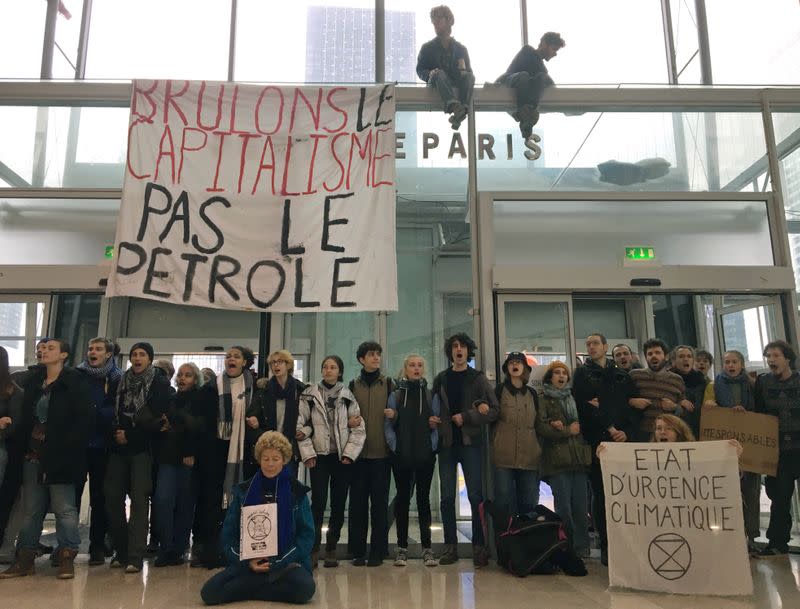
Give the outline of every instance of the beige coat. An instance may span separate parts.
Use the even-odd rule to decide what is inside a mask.
[[[497,387],[500,414],[492,429],[492,459],[494,467],[515,469],[538,470],[542,451],[535,430],[535,426],[538,416],[536,399],[531,389],[525,386],[522,390],[510,389],[506,383]]]

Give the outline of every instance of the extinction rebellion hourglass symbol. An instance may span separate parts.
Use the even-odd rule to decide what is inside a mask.
[[[652,540],[649,546],[648,553],[649,564],[656,574],[667,580],[676,580],[682,578],[688,571],[691,565],[692,556],[691,549],[686,539],[675,533],[660,534]]]

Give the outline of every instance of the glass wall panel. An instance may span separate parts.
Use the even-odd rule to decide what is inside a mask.
[[[86,69],[86,78],[101,79],[132,79],[137,78],[160,79],[204,79],[227,80],[230,12],[230,2],[218,0],[139,0],[133,5],[121,3],[117,0],[93,0]],[[262,36],[266,35],[261,22]]]
[[[0,141],[0,186],[23,187],[70,187],[121,188],[127,147],[128,108],[14,107],[0,107],[0,128],[4,134]]]
[[[556,83],[668,83],[660,2],[656,0],[604,0],[600,2],[593,0],[527,0],[529,44],[536,47],[542,34],[547,31],[560,32],[567,45],[548,65],[548,69]],[[491,5],[493,10],[500,3],[496,2]]]
[[[57,17],[55,35],[55,46],[53,54],[52,74],[53,78],[75,79],[77,58],[83,8],[83,2],[60,2]]]
[[[626,306],[625,300],[619,299],[577,299],[573,299],[573,313],[574,333],[581,352],[585,351],[584,339],[595,332],[602,332],[608,340],[628,337],[627,327]]]
[[[533,131],[539,142],[525,144],[520,135],[518,125],[506,112],[481,112],[477,114],[478,190],[550,190],[703,191],[738,190],[753,179],[756,164],[766,161],[766,147],[761,116],[757,113],[592,112],[579,115],[554,113],[543,114]],[[437,125],[440,143],[437,147],[428,144],[428,161],[445,165],[454,161],[447,158],[454,135],[445,134],[442,126]]]
[[[9,365],[12,369],[21,368],[35,362],[35,341],[43,336],[47,322],[46,315],[47,308],[45,304],[47,297],[40,298],[5,296],[0,303],[0,345],[6,349],[9,357]]]
[[[771,0],[766,2],[757,0],[705,0],[708,23],[713,80],[714,84],[800,84],[800,4],[794,0]]]
[[[625,262],[626,246],[645,246],[654,250],[656,263],[667,265],[772,265],[773,261],[766,206],[762,201],[747,202],[581,201],[494,201],[494,263],[507,265],[544,263],[556,256],[559,264],[600,265],[622,266]],[[702,258],[698,258],[698,244],[702,244]]]
[[[199,338],[208,337],[217,338],[226,337],[232,340],[239,338],[257,339],[260,325],[258,313],[246,311],[231,311],[181,305],[136,298],[131,298],[129,302],[127,331],[125,336],[135,338],[139,337],[160,338]],[[216,345],[227,349],[230,344]]]
[[[505,71],[514,56],[521,47],[521,30],[519,2],[515,0],[503,0],[489,4],[485,3],[476,3],[470,0],[450,0],[447,4],[454,13],[453,37],[467,47],[477,86],[485,82],[492,82]],[[437,4],[424,0],[386,0],[386,29],[387,43],[392,36],[393,44],[390,55],[387,49],[386,70],[387,80],[397,80],[401,82],[420,82],[415,72],[417,54],[423,43],[434,38],[435,34],[430,18],[430,9]],[[411,29],[401,33],[397,28],[398,24]]]
[[[88,341],[97,336],[98,332],[102,294],[59,294],[57,300],[56,321],[53,336],[66,341],[71,345],[72,351],[69,365],[75,366],[84,359],[88,346]]]
[[[681,344],[690,345],[697,344],[697,333],[693,297],[688,294],[656,294],[652,296],[655,336],[661,339],[671,347]]]
[[[13,79],[39,78],[41,73],[42,51],[47,3],[43,1],[29,2],[3,2],[2,7],[2,18],[0,18],[0,55],[3,59],[0,63],[0,78]]]
[[[296,0],[292,2],[265,2],[261,0],[239,0],[235,61],[235,80],[281,82],[375,82],[374,38],[374,2],[370,0]]]
[[[683,0],[670,0],[673,36],[676,58],[676,69],[678,73],[678,83],[683,84],[700,84],[702,81],[700,68],[699,47],[695,6],[694,2],[687,2]]]
[[[95,265],[105,262],[106,246],[114,244],[117,216],[119,208],[119,200],[51,199],[18,199],[0,198],[0,265],[41,265],[48,264],[71,265]]]

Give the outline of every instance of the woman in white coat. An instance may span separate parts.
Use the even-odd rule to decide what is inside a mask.
[[[312,492],[312,511],[315,527],[315,542],[312,554],[312,566],[316,567],[320,549],[322,522],[330,488],[331,500],[330,517],[326,539],[324,567],[337,567],[336,550],[344,520],[344,510],[351,478],[352,464],[358,457],[364,444],[366,433],[359,406],[352,393],[343,384],[343,362],[337,355],[325,356],[322,365],[322,381],[305,389],[299,398],[299,412],[296,437],[302,462],[309,469]]]

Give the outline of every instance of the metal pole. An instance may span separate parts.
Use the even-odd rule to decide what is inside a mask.
[[[385,0],[375,0],[375,47],[374,51],[375,63],[375,82],[380,83],[385,82]]]
[[[55,33],[58,11],[58,0],[47,0],[47,7],[45,21],[45,25],[41,66],[40,75],[40,79],[52,79],[52,68],[55,40]]]
[[[234,81],[236,33],[237,29],[238,4],[237,0],[231,0],[231,13],[229,35],[229,47],[228,64],[227,81]]]
[[[678,84],[678,76],[676,62],[676,52],[674,42],[674,35],[672,23],[670,0],[661,0],[663,33],[664,31],[666,57],[668,73],[669,84]]]
[[[522,44],[523,46],[528,44],[529,34],[528,36],[527,13],[527,0],[520,0],[520,10],[521,28]]]
[[[709,39],[708,34],[708,27],[705,0],[695,0],[695,5],[698,40],[698,47],[700,56],[701,68],[701,82],[705,85],[711,85],[713,82]]]
[[[85,79],[85,74],[86,62],[91,19],[92,6],[93,0],[84,0],[81,21],[80,31],[76,61],[75,78],[78,80]]]
[[[263,312],[259,314],[259,333],[258,360],[257,371],[260,378],[266,377],[268,350],[271,338],[271,313]]]

